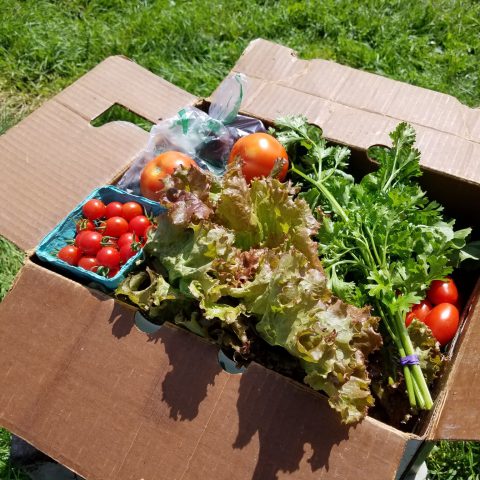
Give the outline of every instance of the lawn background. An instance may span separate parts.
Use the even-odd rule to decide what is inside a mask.
[[[271,1],[233,0],[228,1],[100,0],[92,1],[82,0],[0,0],[0,135],[45,101],[109,55],[122,54],[187,91],[200,96],[209,95],[231,68],[250,40],[260,37],[272,40],[295,49],[302,58],[324,58],[413,84],[450,94],[469,106],[480,106],[480,2],[465,0],[460,1],[378,0]],[[448,443],[441,442],[427,460],[432,478],[478,480],[480,476],[480,444],[469,442]],[[0,299],[3,297],[21,263],[22,254],[0,237]],[[0,479],[22,478],[20,473],[8,466],[8,432],[0,430]]]

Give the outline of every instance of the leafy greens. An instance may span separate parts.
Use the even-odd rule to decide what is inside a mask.
[[[286,148],[293,163],[292,172],[303,183],[304,189],[303,197],[315,212],[322,225],[318,234],[320,256],[329,280],[328,285],[339,298],[358,306],[372,305],[375,314],[381,316],[383,325],[397,349],[401,358],[415,354],[420,357],[420,365],[406,365],[402,368],[410,405],[422,409],[431,409],[432,400],[424,374],[425,360],[413,342],[405,326],[404,319],[411,306],[425,297],[425,292],[432,280],[445,278],[451,271],[471,229],[455,231],[453,221],[446,222],[442,216],[442,208],[438,203],[429,201],[415,179],[421,175],[419,164],[420,152],[414,148],[415,132],[410,125],[401,122],[391,135],[393,148],[373,147],[369,150],[370,157],[379,163],[379,168],[357,182],[347,173],[349,151],[346,147],[328,145],[319,128],[308,123],[304,116],[280,118],[275,124],[275,136]],[[438,363],[439,356],[435,353],[432,363]],[[425,351],[434,352],[429,346]],[[429,344],[422,339],[423,346]]]
[[[373,402],[366,365],[368,355],[381,346],[381,337],[377,332],[378,318],[371,315],[369,307],[360,308],[345,303],[333,295],[327,284],[327,278],[318,257],[318,244],[311,238],[317,234],[319,225],[305,200],[298,198],[298,189],[272,178],[256,179],[249,186],[243,177],[240,164],[232,164],[221,180],[197,169],[178,170],[168,179],[160,201],[167,207],[167,213],[159,218],[159,226],[155,237],[145,248],[152,269],[129,276],[117,289],[117,295],[127,297],[151,317],[169,316],[172,320],[196,333],[213,339],[223,347],[231,349],[244,358],[249,358],[252,343],[258,335],[272,347],[281,347],[298,360],[304,371],[304,381],[315,389],[325,392],[332,407],[338,411],[346,424],[361,420]]]

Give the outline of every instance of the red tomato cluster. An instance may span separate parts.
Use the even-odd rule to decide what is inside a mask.
[[[84,217],[76,222],[76,234],[73,245],[68,245],[62,248],[57,254],[58,258],[70,264],[111,278],[117,274],[121,266],[139,251],[146,241],[149,230],[155,227],[144,214],[143,206],[136,202],[129,202],[123,203],[115,201],[105,205],[100,199],[91,199],[84,204],[82,211]]]
[[[456,333],[459,325],[459,297],[457,288],[453,280],[449,278],[444,281],[436,280],[432,282],[427,293],[427,298],[418,304],[413,306],[411,310],[406,317],[406,325],[409,326],[414,317],[428,325],[437,341],[443,346],[452,340]]]

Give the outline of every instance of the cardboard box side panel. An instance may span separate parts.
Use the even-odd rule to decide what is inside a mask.
[[[294,90],[302,91],[339,104],[368,112],[373,112],[458,136],[466,139],[479,140],[480,138],[473,127],[480,116],[477,111],[471,109],[462,104],[454,97],[407,84],[384,77],[323,60],[298,60],[290,69],[288,79],[272,79],[277,83],[287,86]],[[252,70],[250,75],[260,78],[271,79],[262,75],[264,71]],[[281,50],[282,55],[288,56],[287,52]]]
[[[369,73],[357,70],[353,70],[347,81],[343,82],[339,90],[333,99],[337,103],[403,120],[443,132],[453,134],[463,138],[470,139],[465,116],[470,109],[463,105],[454,97],[407,84]],[[326,70],[330,65],[325,65]]]
[[[391,116],[355,108],[317,97],[308,93],[290,89],[286,86],[252,78],[247,75],[248,85],[246,95],[242,108],[243,112],[272,122],[280,116],[302,114],[311,122],[320,126],[326,138],[334,142],[365,150],[374,145],[392,145],[388,133],[394,130],[400,121]],[[426,168],[473,183],[480,184],[480,162],[471,161],[480,149],[480,145],[457,136],[428,128],[412,123],[417,133],[417,147],[421,152],[421,165]]]
[[[350,107],[333,103],[331,117],[324,123],[318,123],[322,128],[325,137],[337,143],[349,145],[365,150],[372,145],[390,145],[391,143],[388,132],[395,128],[397,122],[393,119],[377,113],[363,111]]]
[[[336,414],[330,409],[324,398],[292,385],[280,376],[257,365],[250,365],[245,374],[232,377],[225,387],[222,398],[213,413],[194,455],[189,461],[183,478],[191,480],[204,477],[226,480],[231,479],[319,479],[326,480],[355,478],[368,467],[368,478],[377,480],[393,479],[409,437],[369,419],[353,427],[341,425]]]
[[[478,142],[479,138],[472,138],[470,128],[467,122],[469,107],[462,104],[455,98],[451,96],[430,90],[406,84],[400,83],[395,95],[392,98],[390,103],[385,106],[384,113],[397,118],[442,132],[452,134],[465,139]]]
[[[451,370],[442,392],[441,405],[432,421],[432,425],[427,434],[430,439],[436,440],[440,439],[457,440],[473,440],[480,441],[480,418],[478,410],[478,400],[480,396],[480,374],[478,354],[478,347],[480,343],[480,280],[466,308],[467,321],[464,326],[461,336],[453,354]]]
[[[166,325],[154,334],[147,335],[135,329],[132,309],[126,309],[105,295],[94,292],[28,261],[11,292],[0,306],[0,335],[3,347],[0,353],[0,362],[6,367],[0,371],[0,423],[90,480],[143,478],[147,480],[198,478],[198,472],[211,472],[209,478],[222,479],[269,478],[288,472],[300,479],[326,479],[347,478],[353,470],[363,468],[366,460],[374,464],[387,457],[371,478],[393,478],[409,436],[370,419],[350,428],[341,425],[336,413],[330,409],[325,398],[257,365],[251,365],[243,375],[231,376],[218,365],[216,347],[185,331]]]
[[[304,114],[311,122],[325,122],[329,117],[331,113],[331,102],[301,92],[293,91],[284,86],[266,83],[254,85],[259,89],[248,88],[251,84],[250,77],[247,77],[247,94],[242,105],[242,112],[253,115],[252,112],[256,112],[255,116],[265,119],[272,120],[287,113],[294,114]]]
[[[132,160],[145,144],[148,134],[137,126],[124,122],[115,122],[96,128],[70,110],[52,99],[0,138],[0,169],[2,173],[2,188],[0,192],[0,201],[9,208],[0,209],[0,233],[25,250],[33,248],[66,214],[96,187],[107,183]]]
[[[72,85],[55,97],[57,101],[72,109],[84,118],[90,121],[98,116],[115,103],[119,104],[153,122],[173,115],[184,106],[193,104],[196,97],[168,82],[130,60],[120,56],[114,56],[108,58],[78,80]]]
[[[262,39],[256,39],[249,44],[235,65],[234,70],[248,75],[273,81],[277,81],[288,78],[295,67],[297,63],[296,55],[291,49]]]
[[[296,70],[296,75],[291,75],[279,83],[285,86],[318,97],[328,100],[335,100],[337,95],[352,74],[356,71],[349,67],[330,61],[317,59],[313,60],[297,60],[296,64],[300,65]],[[252,72],[252,75],[257,75],[259,72]],[[316,79],[315,83],[311,81],[312,77]]]
[[[163,327],[158,334],[149,337],[134,327],[133,311],[120,306],[111,299],[28,262],[14,288],[0,306],[0,335],[3,347],[0,352],[0,360],[5,367],[0,374],[0,424],[6,426],[41,449],[90,480],[128,479],[120,473],[134,464],[143,469],[145,479],[169,479],[180,478],[184,465],[183,459],[191,456],[229,376],[218,365],[215,348],[187,333],[170,327]],[[134,453],[137,449],[142,452],[139,457]]]
[[[365,72],[324,60],[304,60],[298,59],[294,50],[262,39],[258,39],[251,42],[233,68],[234,72],[242,72],[250,76],[277,83],[345,105],[390,116],[423,126],[459,136],[468,140],[480,142],[480,136],[477,136],[475,127],[480,117],[480,110],[469,108],[459,102],[455,97]]]
[[[432,170],[440,172],[444,175],[447,175],[462,179],[470,183],[480,185],[480,162],[477,161],[474,152],[480,150],[480,144],[468,141],[456,136],[429,129],[413,124],[417,134],[416,146],[421,151],[421,165]]]
[[[422,152],[422,165],[433,170],[451,175],[469,182],[480,184],[480,163],[470,161],[480,143],[479,129],[480,110],[466,107],[453,97],[339,65],[332,62],[315,60],[308,61],[295,59],[293,50],[259,39],[251,43],[232,71],[245,73],[251,82],[247,89],[243,107],[252,115],[262,116],[272,122],[280,115],[304,113],[322,127],[328,139],[364,149],[373,144],[389,143],[388,132],[402,121],[408,121],[417,129],[418,142]],[[277,61],[281,65],[288,64],[284,74],[276,77],[270,73]]]
[[[480,107],[477,107],[477,108],[469,110],[468,113],[469,118],[467,122],[470,127],[471,137],[474,138],[480,138]]]

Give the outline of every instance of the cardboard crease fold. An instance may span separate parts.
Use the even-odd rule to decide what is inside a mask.
[[[253,93],[248,92],[250,96],[246,100],[247,104],[254,104],[261,92],[268,91],[270,86],[280,86],[285,87],[295,92],[299,93],[326,101],[334,105],[340,105],[350,109],[381,116],[387,118],[394,120],[399,123],[405,120],[393,115],[386,113],[380,113],[372,108],[366,106],[360,107],[339,101],[335,99],[336,95],[334,93],[333,98],[311,94],[293,85],[289,82],[272,80],[265,80],[264,77],[254,75],[250,73],[246,75],[250,79],[252,78],[261,81],[261,90]],[[454,136],[463,140],[467,140],[473,143],[480,144],[480,139],[469,138],[469,126],[465,119],[465,114],[462,110],[462,118],[467,134],[462,136],[427,124],[406,120],[411,124],[416,128],[421,127],[440,133]],[[337,85],[339,91],[345,83],[348,83],[348,76],[346,76],[342,84]],[[244,73],[234,69],[233,73]],[[294,75],[299,79],[303,74]],[[274,119],[267,119],[273,122]]]

